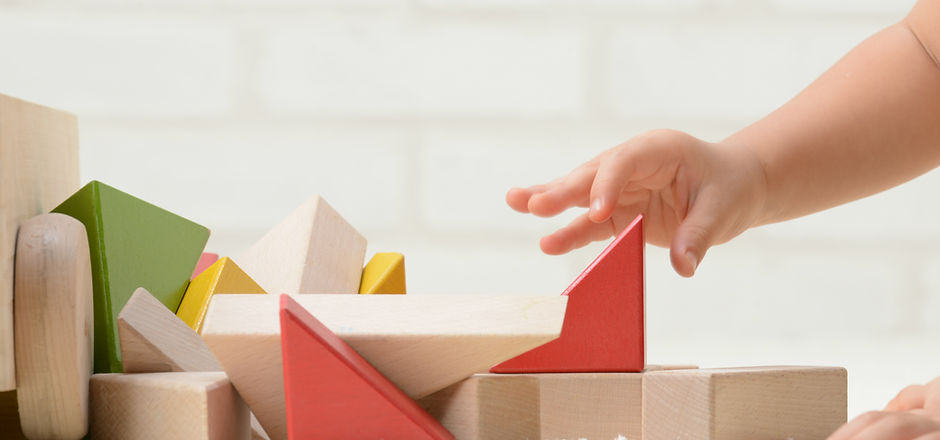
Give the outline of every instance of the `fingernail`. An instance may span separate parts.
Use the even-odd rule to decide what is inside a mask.
[[[693,252],[688,250],[685,254],[686,258],[690,261],[692,265],[692,269],[693,273],[696,271],[700,261],[699,257]]]
[[[591,213],[595,216],[597,216],[601,209],[603,204],[602,199],[599,197],[593,200],[591,204]]]

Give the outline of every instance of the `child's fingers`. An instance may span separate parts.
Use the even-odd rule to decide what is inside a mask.
[[[899,392],[885,407],[885,411],[906,411],[914,409],[925,408],[926,390],[928,388],[923,385],[910,385]]]
[[[858,434],[870,426],[885,418],[890,413],[882,412],[873,411],[862,414],[841,427],[830,436],[827,440],[851,440]]]
[[[575,219],[568,225],[543,238],[540,242],[540,246],[544,253],[554,255],[563,254],[572,250],[582,247],[595,241],[603,240],[612,236],[615,232],[610,222],[600,223],[596,223],[589,219],[587,214],[583,214]]]
[[[889,412],[888,415],[865,427],[852,437],[848,437],[854,439],[877,440],[890,440],[913,439],[923,435],[933,433],[940,430],[940,424],[928,417],[921,415],[905,412]]]
[[[631,182],[635,182],[651,175],[670,165],[675,158],[673,153],[676,146],[669,138],[647,137],[642,137],[630,141],[615,151],[599,163],[597,172],[590,190],[590,218],[596,222],[602,222],[608,219],[616,207],[619,195]]]
[[[535,194],[544,190],[545,185],[536,185],[528,188],[513,188],[508,191],[506,195],[506,202],[515,211],[523,213],[529,213],[528,204],[531,197]]]
[[[915,438],[914,440],[940,440],[940,431],[936,432],[935,432],[923,435]]]
[[[936,378],[924,386],[924,395],[922,408],[924,408],[926,412],[933,416],[940,416],[940,378]]]
[[[677,273],[685,277],[691,277],[694,273],[708,250],[714,242],[720,220],[719,213],[721,209],[713,198],[704,193],[695,203],[690,210],[687,217],[679,224],[670,246],[670,256],[672,264]]]
[[[542,217],[554,216],[572,207],[586,207],[590,189],[597,167],[588,163],[573,170],[570,174],[547,185],[544,190],[534,194],[529,200],[527,208],[529,212]]]

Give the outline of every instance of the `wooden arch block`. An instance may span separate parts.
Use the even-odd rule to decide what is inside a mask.
[[[197,262],[208,239],[208,229],[100,182],[92,181],[53,210],[71,216],[85,224],[90,247],[94,293],[95,325],[95,372],[122,372],[117,324],[118,314],[136,289],[143,286],[171,311],[175,313]]]
[[[219,259],[219,255],[214,253],[202,253],[198,261],[191,277],[191,278],[195,278],[214,263]]]
[[[454,439],[446,429],[380,373],[354,350],[287,295],[280,295],[280,323],[288,439],[329,438],[358,439],[388,438],[413,439]]]
[[[638,216],[594,261],[563,294],[569,298],[564,324],[559,338],[493,367],[490,371],[496,373],[638,372],[643,370],[645,363],[644,292],[644,238],[642,228],[642,216]]]
[[[359,292],[361,294],[406,294],[406,285],[404,259],[403,255],[399,253],[378,253],[374,255],[363,269]]]
[[[266,293],[260,286],[228,257],[224,257],[213,264],[197,277],[191,281],[176,313],[178,317],[197,333],[201,333],[203,323],[212,295],[224,293],[233,294],[240,294],[249,293],[262,294]]]
[[[67,197],[79,187],[79,160],[77,118],[71,114],[0,94],[0,392],[15,389],[14,307],[13,302],[15,244],[19,225],[33,216],[46,213]]]
[[[92,368],[93,334],[92,285],[89,250],[85,229],[76,219],[60,214],[46,214],[30,219],[21,226],[17,242],[15,288],[15,334],[17,393],[20,420],[23,433],[30,438],[67,440],[82,438],[88,431],[88,383]]]
[[[315,196],[305,202],[246,251],[236,259],[244,270],[249,274],[268,292],[293,294],[302,293],[358,293],[367,241],[321,197]]]

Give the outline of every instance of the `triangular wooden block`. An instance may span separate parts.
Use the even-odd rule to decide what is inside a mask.
[[[201,333],[204,318],[210,302],[212,295],[221,293],[238,294],[247,293],[262,294],[266,293],[260,286],[228,257],[223,257],[190,282],[177,311],[177,316],[198,333]]]
[[[219,255],[214,253],[203,253],[200,257],[194,270],[191,278],[195,278],[214,263],[219,259]]]
[[[117,316],[137,287],[144,287],[173,313],[177,310],[193,270],[209,237],[208,229],[100,182],[92,181],[53,210],[69,215],[84,223],[90,247],[94,292],[95,324],[95,372],[122,372],[117,324]]]
[[[452,435],[418,405],[380,373],[354,350],[287,295],[280,295],[280,323],[288,439],[331,438],[356,439],[453,439]]]
[[[490,371],[496,373],[602,372],[641,372],[645,365],[644,287],[644,240],[642,228],[642,216],[638,216],[594,261],[563,294],[569,298],[563,329],[559,338],[493,367]]]
[[[524,352],[558,336],[564,317],[567,296],[406,295],[294,295],[292,296],[305,309],[316,313],[317,319],[346,342],[394,384],[412,398],[419,398],[457,382],[496,363]],[[223,295],[214,295],[204,326],[203,337],[245,400],[272,438],[287,438],[281,353],[280,324],[278,318],[279,298],[274,295]]]
[[[406,286],[404,256],[399,253],[377,253],[373,257],[363,269],[359,292],[361,294],[406,294]]]
[[[324,200],[317,195],[305,202],[243,254],[236,259],[244,270],[249,274],[268,292],[293,294],[300,293],[358,293],[367,241]]]

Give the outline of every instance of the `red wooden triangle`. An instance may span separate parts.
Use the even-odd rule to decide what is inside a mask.
[[[569,296],[565,317],[560,337],[495,366],[489,371],[496,373],[600,372],[640,372],[645,366],[644,288],[644,240],[642,228],[642,216],[638,216],[595,260],[568,288],[563,294]]]
[[[281,340],[288,438],[292,440],[309,439],[454,439],[446,429],[349,346],[287,295],[281,295],[280,304]]]

